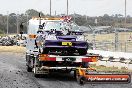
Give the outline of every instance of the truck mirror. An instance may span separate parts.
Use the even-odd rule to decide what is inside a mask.
[[[43,25],[39,25],[39,29],[43,29]]]

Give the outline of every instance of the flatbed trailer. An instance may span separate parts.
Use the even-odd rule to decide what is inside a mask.
[[[64,71],[68,73],[72,71],[74,71],[75,75],[76,74],[76,70],[78,67],[87,68],[89,67],[89,62],[96,62],[98,60],[99,56],[97,55],[88,55],[80,56],[76,55],[70,56],[58,55],[44,54],[40,54],[36,51],[37,52],[27,53],[26,56],[26,60],[27,70],[28,72],[32,72],[32,71],[34,72],[34,76],[37,77],[40,75],[49,74],[49,73],[57,71],[60,72]]]

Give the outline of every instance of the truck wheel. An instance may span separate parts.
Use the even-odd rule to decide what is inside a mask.
[[[87,50],[85,49],[80,49],[79,51],[78,49],[79,55],[86,55],[87,54]]]
[[[32,68],[28,66],[27,67],[27,72],[32,72]]]
[[[74,78],[77,79],[77,74],[75,69],[74,74]]]
[[[40,74],[34,74],[34,77],[39,78],[40,78]]]
[[[84,85],[86,81],[86,78],[82,76],[79,76],[77,80],[77,81],[80,85]]]
[[[36,73],[36,68],[35,66],[33,72],[34,70],[34,77],[39,78],[40,76],[41,75]]]

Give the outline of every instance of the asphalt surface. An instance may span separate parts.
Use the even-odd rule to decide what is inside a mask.
[[[0,88],[132,88],[132,83],[128,84],[86,84],[82,86],[78,84],[74,78],[73,79],[73,74],[52,74],[51,76],[47,77],[35,78],[32,72],[30,72],[30,73],[26,71],[25,60],[25,55],[21,53],[5,53],[0,52]]]

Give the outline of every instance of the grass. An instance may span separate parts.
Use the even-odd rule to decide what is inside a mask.
[[[115,34],[113,33],[109,34],[96,34],[95,39],[95,40],[99,42],[106,41],[114,42],[115,38]],[[130,40],[130,35],[132,38],[132,32],[121,32],[117,35],[119,35],[118,39],[120,42],[124,42],[128,40]],[[87,36],[87,39],[92,40],[93,39],[91,34]],[[132,39],[131,40],[132,42]]]
[[[0,36],[4,37],[8,35],[6,34],[0,34]],[[10,34],[7,36],[16,36],[18,34]]]
[[[0,52],[6,52],[19,53],[25,53],[26,49],[25,47],[17,46],[0,46]]]
[[[7,35],[5,34],[0,34],[1,37],[2,35],[2,37]]]
[[[96,71],[100,72],[104,71],[102,72],[112,72],[123,73],[127,73],[132,72],[132,70],[129,70],[125,68],[118,69],[117,67],[108,67],[102,66],[98,66],[91,64],[93,65],[90,65],[91,68],[95,68],[96,70]]]

